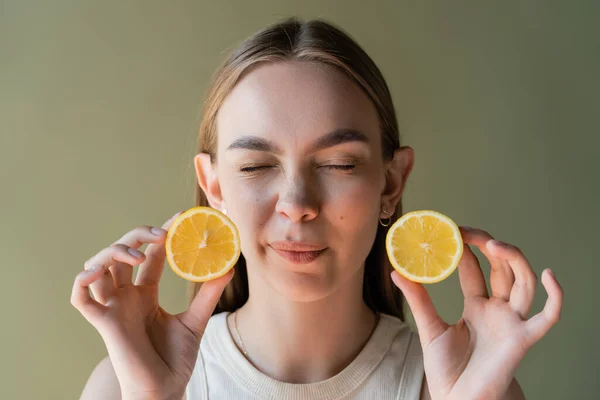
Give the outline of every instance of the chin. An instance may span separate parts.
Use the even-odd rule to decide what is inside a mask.
[[[266,283],[283,297],[295,302],[313,302],[321,300],[325,298],[335,291],[336,287],[335,283],[325,274],[319,274],[290,271],[280,271],[276,274],[269,274]]]
[[[309,263],[296,263],[283,260],[273,252],[261,252],[255,255],[258,260],[256,266],[260,265],[255,272],[259,272],[253,277],[263,282],[255,286],[259,289],[262,285],[267,291],[272,291],[278,294],[280,298],[295,302],[315,302],[329,297],[344,285],[348,284],[347,280],[351,279],[354,274],[349,271],[347,277],[345,272],[334,266],[340,262],[330,252]]]

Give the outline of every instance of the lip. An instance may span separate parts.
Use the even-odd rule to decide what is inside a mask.
[[[303,242],[279,241],[270,244],[271,247],[277,250],[292,252],[311,252],[324,250],[326,247],[321,245],[305,243]]]
[[[295,264],[307,264],[312,262],[322,254],[327,248],[322,246],[304,243],[294,242],[276,242],[271,244],[271,248],[280,256],[284,259]]]
[[[322,254],[325,250],[325,249],[318,251],[304,251],[300,252],[294,251],[287,251],[278,249],[274,249],[280,256],[286,260],[295,264],[307,264],[312,262]]]

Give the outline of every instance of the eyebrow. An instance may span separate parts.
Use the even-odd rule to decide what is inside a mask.
[[[356,129],[340,128],[325,135],[319,138],[312,144],[311,149],[314,152],[345,143],[354,142],[369,143],[369,137]],[[244,136],[237,139],[228,146],[227,150],[236,149],[243,149],[269,152],[277,154],[282,154],[283,152],[281,148],[271,141],[255,136]]]

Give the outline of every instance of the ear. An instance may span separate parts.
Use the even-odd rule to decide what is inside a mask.
[[[210,154],[206,153],[200,153],[195,156],[194,160],[197,177],[199,185],[204,192],[210,206],[220,210],[224,208],[220,185],[219,183],[217,174],[211,159]]]
[[[390,212],[395,209],[402,196],[406,182],[414,164],[414,150],[407,145],[395,150],[393,159],[385,164],[385,187],[381,195],[381,204],[386,211]],[[385,213],[381,213],[381,218],[389,217]]]

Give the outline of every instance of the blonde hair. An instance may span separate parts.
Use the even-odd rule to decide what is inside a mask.
[[[216,162],[217,150],[216,116],[225,99],[242,76],[260,64],[294,60],[314,62],[331,66],[346,74],[367,94],[374,104],[378,113],[381,132],[382,154],[385,161],[393,157],[394,151],[400,147],[400,139],[394,107],[388,87],[379,69],[359,45],[340,29],[321,19],[302,21],[294,17],[271,25],[249,37],[236,49],[229,56],[217,70],[203,107],[203,115],[199,130],[199,152],[210,154],[212,162]],[[379,224],[373,246],[365,261],[363,296],[366,304],[374,311],[393,315],[403,319],[402,294],[393,284],[390,277],[392,269],[385,250],[385,238],[388,228]],[[236,273],[226,288],[213,314],[225,311],[235,311],[247,301],[249,293],[245,258],[241,255],[235,267]],[[188,302],[192,300],[200,288],[201,283],[188,283]],[[204,193],[198,184],[196,206],[209,206]],[[402,213],[401,200],[391,216],[391,225]]]

